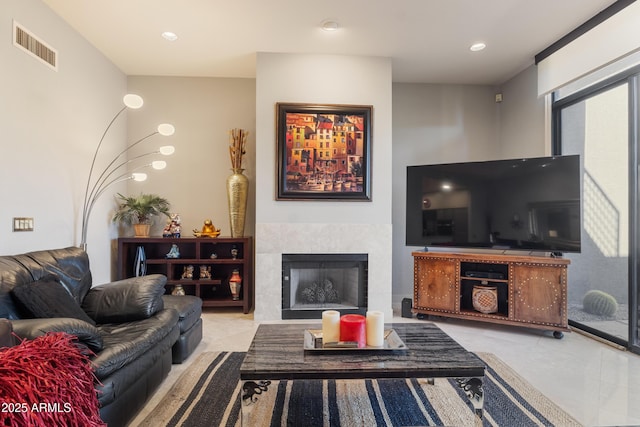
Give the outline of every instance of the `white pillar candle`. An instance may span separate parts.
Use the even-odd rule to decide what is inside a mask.
[[[367,346],[374,347],[383,347],[384,343],[384,313],[380,311],[367,311],[366,316],[366,334]]]
[[[340,312],[333,310],[327,310],[322,312],[322,326],[323,344],[331,342],[336,342],[340,341]]]

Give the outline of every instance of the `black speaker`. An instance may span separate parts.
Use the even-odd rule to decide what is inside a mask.
[[[403,298],[402,303],[401,316],[405,318],[411,318],[413,317],[412,308],[412,300],[409,298]]]

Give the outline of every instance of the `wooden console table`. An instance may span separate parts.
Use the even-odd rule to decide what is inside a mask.
[[[567,313],[567,267],[570,261],[566,259],[528,256],[424,252],[414,252],[414,312],[420,317],[428,315],[450,317],[552,330],[556,338],[562,338],[564,331],[569,331]],[[497,290],[498,307],[496,312],[486,313],[475,310],[472,301],[473,288],[477,286],[490,286]]]

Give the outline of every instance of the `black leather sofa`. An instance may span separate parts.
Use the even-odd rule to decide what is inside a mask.
[[[0,319],[0,349],[4,347],[10,347],[14,345],[14,338],[12,334],[12,326],[11,322],[6,319]]]
[[[166,277],[162,275],[152,275],[122,280],[93,287],[88,255],[78,247],[31,252],[13,256],[0,256],[0,318],[10,319],[15,335],[24,339],[31,339],[51,331],[62,331],[77,336],[79,341],[95,353],[92,362],[97,381],[96,388],[100,405],[100,416],[110,427],[125,426],[139,410],[170,371],[173,359],[179,364],[195,347],[202,336],[202,326],[197,298],[166,302],[164,297]]]

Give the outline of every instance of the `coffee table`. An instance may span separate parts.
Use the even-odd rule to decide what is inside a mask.
[[[385,325],[385,329],[393,329],[406,345],[407,350],[348,350],[311,352],[304,349],[304,330],[321,328],[320,324],[264,324],[259,326],[240,369],[242,413],[242,425],[249,426],[252,411],[260,402],[260,395],[269,392],[269,380],[348,379],[414,378],[427,378],[431,384],[434,378],[446,377],[455,379],[470,400],[477,415],[482,417],[484,398],[482,384],[485,373],[485,364],[472,353],[466,350],[433,323],[420,322],[416,323],[393,323]]]

